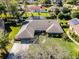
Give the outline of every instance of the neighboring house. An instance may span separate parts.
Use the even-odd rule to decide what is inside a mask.
[[[65,1],[63,0],[50,0],[52,5],[52,3],[54,3],[58,6],[62,6],[62,3]]]
[[[64,2],[64,0],[51,0],[51,2],[55,2],[56,3],[60,2]]]
[[[27,0],[27,2],[31,4],[32,3],[34,3],[38,1],[36,0]]]
[[[35,37],[34,38],[36,31],[37,33],[44,32],[45,32],[51,35],[55,34],[53,35],[57,34],[55,35],[63,34],[63,31],[61,27],[57,21],[55,20],[28,20],[30,21],[26,21],[26,25],[24,22],[24,24],[18,33],[15,38],[16,40],[27,39],[34,39]]]
[[[46,8],[47,7],[41,6],[28,6],[29,12],[48,12]]]
[[[75,18],[73,20],[72,18],[69,22],[70,27],[70,31],[74,33],[79,36],[79,19]]]

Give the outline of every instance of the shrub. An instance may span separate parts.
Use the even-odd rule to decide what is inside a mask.
[[[51,16],[52,19],[55,19],[56,17],[55,13],[54,15],[53,13]]]
[[[70,4],[76,4],[76,1],[78,0],[67,0],[67,2],[65,3]]]
[[[58,15],[59,20],[60,19],[65,19],[66,20],[71,19],[71,17],[69,13],[66,14],[60,13]]]
[[[54,12],[57,16],[60,12],[61,11],[57,8],[55,8]]]
[[[73,18],[79,18],[79,11],[76,11],[72,13],[71,16]]]
[[[63,13],[67,13],[70,12],[70,9],[66,7],[64,7],[61,9]]]
[[[69,13],[65,14],[64,15],[64,19],[68,20],[72,18],[71,17]]]
[[[63,19],[64,18],[64,14],[63,13],[59,13],[58,16],[59,19]]]

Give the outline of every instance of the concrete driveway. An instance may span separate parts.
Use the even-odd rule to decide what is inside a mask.
[[[14,43],[14,44],[11,50],[9,55],[8,55],[7,59],[26,59],[27,55],[27,52],[30,44],[24,44],[18,43]]]

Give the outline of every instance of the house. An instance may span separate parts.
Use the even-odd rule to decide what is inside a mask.
[[[79,36],[79,19],[75,18],[73,20],[72,18],[69,22],[70,27],[70,31],[74,33]]]
[[[42,32],[45,32],[52,35],[55,34],[63,34],[63,31],[61,27],[57,21],[55,20],[28,20],[27,19],[26,24],[24,24],[18,33],[15,38],[16,40],[27,39],[34,39],[36,37],[34,37],[36,32],[38,33]]]
[[[38,6],[33,5],[29,6],[28,5],[29,12],[48,12],[46,8],[47,7],[42,6]]]

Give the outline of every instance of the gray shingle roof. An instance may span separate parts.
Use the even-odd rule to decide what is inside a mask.
[[[39,30],[43,31],[43,30],[47,32],[48,33],[63,33],[63,31],[61,27],[57,21],[55,20],[30,20],[28,24],[23,25],[21,29],[18,34],[17,34],[15,38],[17,39],[20,38],[34,38],[34,36],[35,30]]]

